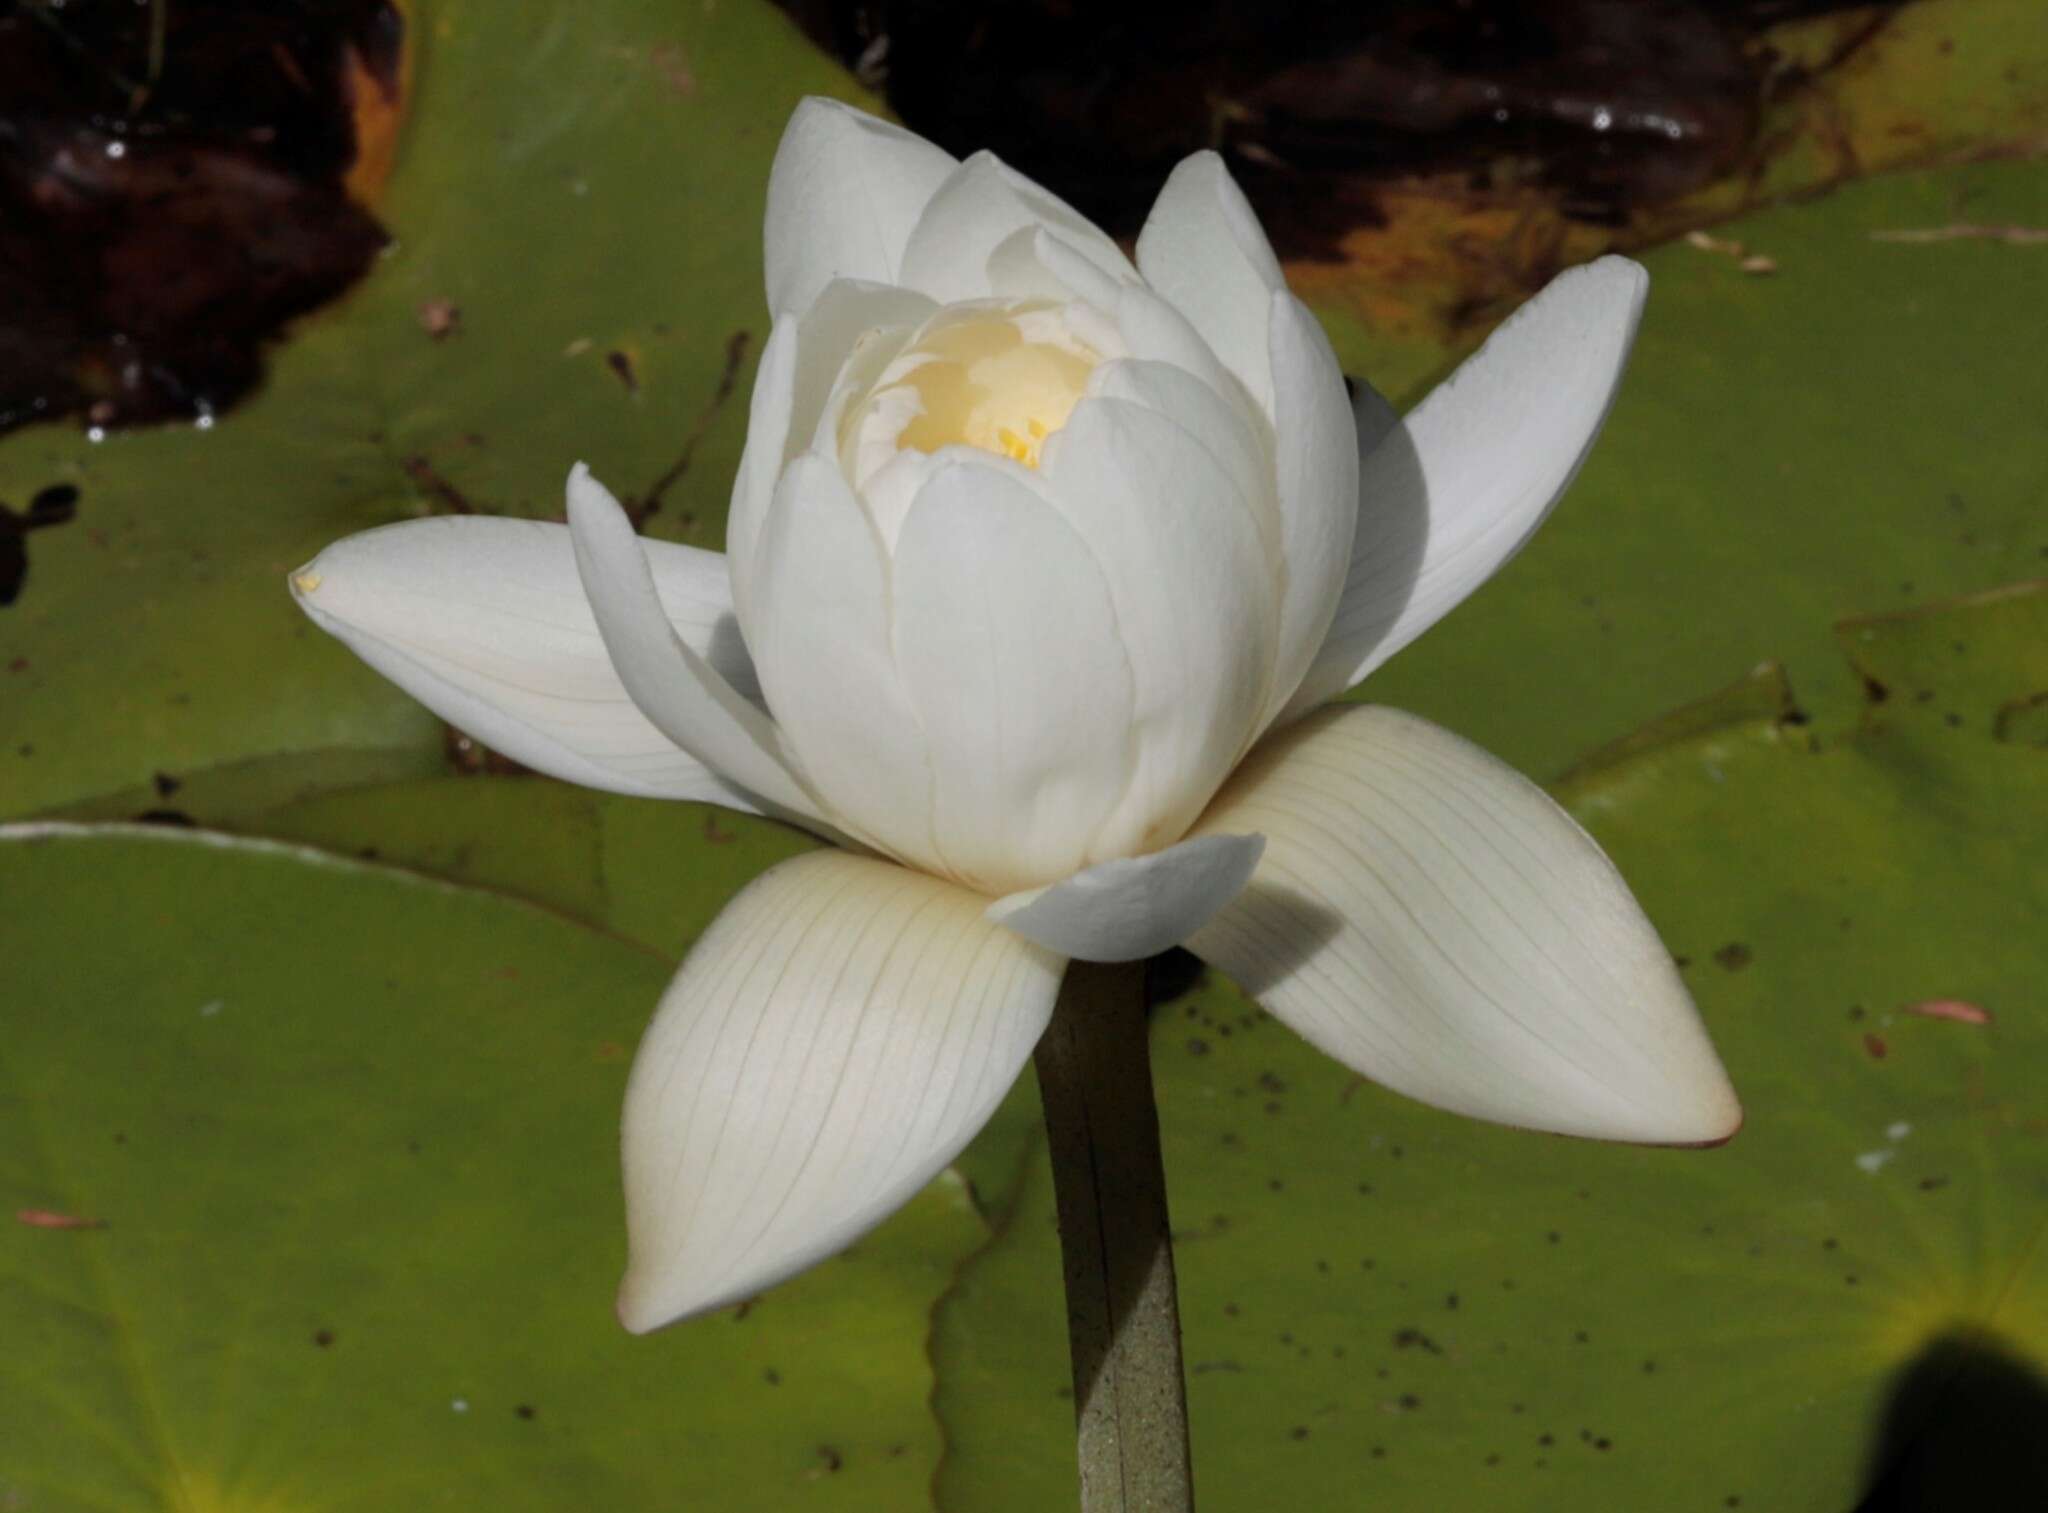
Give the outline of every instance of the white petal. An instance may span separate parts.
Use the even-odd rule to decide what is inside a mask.
[[[1039,225],[1058,233],[1064,244],[1117,282],[1135,282],[1138,275],[1116,244],[1078,212],[986,151],[968,158],[931,197],[904,251],[899,282],[944,304],[990,297],[989,262],[998,247],[1020,229]]]
[[[614,497],[579,462],[570,473],[566,499],[576,564],[600,634],[622,685],[651,723],[707,767],[759,796],[773,811],[797,817],[812,828],[830,825],[787,761],[775,728],[763,711],[742,699],[718,672],[679,638],[665,617],[651,577],[645,547]]]
[[[360,533],[332,545],[289,578],[292,595],[312,620],[431,710],[515,761],[573,783],[634,795],[704,800],[757,811],[754,799],[675,746],[633,704],[612,667],[579,580],[569,531],[554,523],[467,516],[405,522]],[[649,562],[661,608],[678,635],[747,697],[758,697],[758,685],[731,609],[723,558],[685,546],[649,542]]]
[[[912,290],[859,286],[873,290],[879,301],[858,322],[848,321],[841,329],[840,346],[850,333],[851,345],[828,356],[823,342],[816,343],[811,361],[821,359],[827,384],[822,404],[813,403],[813,394],[806,392],[800,414],[808,434],[808,449],[835,462],[841,455],[841,431],[848,407],[867,398],[884,372],[940,307]],[[833,303],[835,291],[843,286],[830,287],[805,322],[807,334]],[[792,434],[789,457],[804,449],[804,439]]]
[[[1241,497],[1228,472],[1190,433],[1157,412],[1120,399],[1086,398],[1045,445],[1041,475],[1046,494],[1090,547],[1106,578],[1133,676],[1138,747],[1129,791],[1098,846],[1098,858],[1144,854],[1179,840],[1240,755],[1257,723],[1269,683],[1275,608],[1273,580],[1251,505]]]
[[[990,254],[987,273],[990,292],[1001,297],[1044,299],[1062,303],[1079,300],[1108,315],[1115,311],[1126,285],[1060,236],[1035,222],[1009,234]]]
[[[748,634],[765,695],[787,742],[825,802],[867,841],[928,870],[945,870],[932,842],[931,773],[923,736],[901,683],[891,644],[888,567],[869,521],[835,465],[807,452],[785,472],[759,544],[756,620]]]
[[[767,297],[772,315],[801,314],[832,279],[849,278],[897,284],[905,243],[932,195],[958,166],[950,155],[916,135],[837,101],[811,96],[800,103],[782,137],[770,175],[764,231]]]
[[[1361,465],[1358,528],[1340,607],[1324,645],[1288,709],[1298,715],[1354,685],[1448,613],[1520,550],[1570,484],[1598,434],[1620,382],[1647,292],[1647,274],[1628,259],[1610,255],[1561,275],[1499,328],[1481,348],[1380,441]]]
[[[776,318],[757,367],[743,451],[735,475],[725,530],[726,553],[736,605],[748,602],[756,544],[776,483],[789,457],[800,322],[794,315]]]
[[[890,333],[909,334],[938,308],[920,294],[891,286],[841,278],[824,287],[801,317],[778,318],[758,369],[745,446],[736,479],[726,532],[735,601],[744,624],[750,613],[758,537],[781,472],[799,451],[816,444],[833,396],[849,366],[861,367],[855,353],[890,349],[872,339]]]
[[[942,453],[903,525],[894,556],[895,657],[931,754],[934,844],[953,875],[984,892],[998,893],[1067,875],[1084,864],[1098,829],[1122,796],[1132,767],[1132,678],[1104,575],[1079,534],[1025,481]]]
[[[1007,1093],[1049,1020],[1063,962],[980,917],[985,900],[939,880],[874,860],[824,850],[767,871],[728,905],[690,953],[639,1048],[624,1104],[623,1153],[630,1259],[617,1306],[626,1328],[641,1332],[751,1296],[847,1246],[905,1202],[957,1155]]]
[[[1253,211],[1217,153],[1199,152],[1182,161],[1169,176],[1137,241],[1137,263],[1146,281],[1180,311],[1268,413],[1272,413],[1273,393],[1268,350],[1268,327],[1273,293],[1286,288],[1284,277]]]
[[[1408,1096],[1463,1114],[1539,1130],[1645,1143],[1696,1144],[1725,1140],[1740,1124],[1740,1108],[1669,955],[1620,876],[1595,843],[1539,789],[1475,746],[1418,718],[1388,708],[1352,706],[1320,712],[1263,743],[1216,801],[1197,833],[1262,831],[1269,842],[1252,884],[1187,943],[1313,1044],[1354,1070]]]
[[[986,917],[1062,955],[1086,961],[1113,962],[1140,960],[1183,942],[1240,893],[1250,879],[1265,845],[1262,836],[1210,834],[1186,840],[1150,856],[1107,861],[1050,886],[1006,896],[989,906]]]
[[[1131,358],[1102,363],[1089,378],[1089,395],[1131,401],[1166,416],[1195,438],[1232,480],[1242,497],[1253,506],[1253,516],[1277,582],[1284,571],[1279,507],[1273,463],[1261,441],[1265,429],[1246,403],[1225,397],[1188,370],[1165,361]],[[1233,383],[1226,392],[1235,395],[1238,391]]]
[[[1283,290],[1274,292],[1269,330],[1284,580],[1274,678],[1264,721],[1277,717],[1323,646],[1338,607],[1351,556],[1360,503],[1358,432],[1339,366],[1322,328],[1300,300]]]
[[[1223,365],[1205,339],[1177,309],[1151,290],[1134,285],[1120,292],[1115,316],[1122,343],[1131,357],[1166,363],[1190,373],[1237,408],[1242,408],[1264,445],[1271,445],[1271,417],[1264,403],[1255,399],[1242,382]]]

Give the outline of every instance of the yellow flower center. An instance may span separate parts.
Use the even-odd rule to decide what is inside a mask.
[[[1070,333],[1051,307],[1030,305],[963,316],[955,311],[937,320],[891,363],[867,398],[847,421],[857,435],[876,417],[903,417],[892,446],[930,454],[948,446],[967,445],[1037,468],[1045,441],[1063,426],[1082,395],[1099,355]]]

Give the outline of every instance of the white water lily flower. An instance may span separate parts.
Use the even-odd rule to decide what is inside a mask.
[[[1288,289],[1258,222],[1217,156],[1199,153],[1173,171],[1130,258],[1078,213],[986,153],[958,162],[918,137],[834,102],[807,100],[783,137],[768,191],[765,270],[774,326],[760,363],[723,556],[639,538],[613,498],[579,465],[568,481],[568,526],[472,516],[395,525],[340,541],[292,579],[308,614],[440,715],[531,768],[616,792],[702,800],[791,820],[838,844],[778,865],[739,893],[691,951],[637,1053],[623,1133],[631,1257],[619,1313],[637,1331],[745,1298],[850,1243],[940,1172],[989,1118],[1046,1028],[1066,960],[1127,961],[1183,942],[1346,1067],[1432,1105],[1535,1129],[1646,1143],[1713,1143],[1736,1129],[1740,1110],[1667,953],[1606,856],[1542,791],[1459,737],[1386,707],[1322,707],[1410,642],[1517,552],[1573,477],[1615,393],[1647,285],[1637,265],[1612,257],[1561,275],[1404,420],[1366,390],[1353,406],[1319,325]]]

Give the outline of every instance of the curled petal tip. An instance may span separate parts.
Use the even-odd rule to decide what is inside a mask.
[[[1722,1098],[1715,1110],[1713,1120],[1702,1122],[1712,1132],[1689,1138],[1679,1138],[1659,1143],[1681,1149],[1713,1149],[1728,1144],[1740,1133],[1746,1121],[1746,1114],[1732,1089],[1724,1081]]]
[[[580,460],[572,465],[567,476],[565,494],[567,507],[572,523],[579,514],[588,515],[609,506],[615,510],[620,508],[612,494],[595,476],[587,464]]]
[[[615,1300],[615,1312],[621,1326],[632,1335],[646,1335],[680,1320],[695,1310],[687,1306],[676,1306],[661,1296],[658,1280],[639,1267],[630,1267],[622,1279]]]
[[[621,1282],[615,1301],[615,1312],[621,1326],[629,1333],[640,1335],[651,1332],[665,1322],[656,1311],[649,1307],[644,1288],[639,1284],[636,1273],[629,1272]]]

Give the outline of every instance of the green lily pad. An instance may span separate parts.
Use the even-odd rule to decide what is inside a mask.
[[[1891,725],[1934,716],[1953,729],[1969,725],[2002,740],[2023,739],[2030,713],[2048,699],[2048,578],[1949,603],[1842,621],[1835,629],[1845,654],[1864,681],[1872,721]]]
[[[505,897],[302,849],[170,828],[19,827],[0,833],[0,945],[10,1004],[0,1121],[0,1506],[42,1509],[498,1508],[906,1508],[922,1501],[937,1452],[923,1326],[954,1263],[986,1235],[959,1182],[937,1184],[849,1255],[756,1302],[646,1340],[627,1337],[609,1315],[624,1248],[616,1174],[616,1120],[630,1048],[673,966],[668,957]]]
[[[704,804],[658,801],[591,792],[540,778],[442,778],[329,793],[264,812],[242,822],[250,830],[352,854],[365,854],[456,881],[502,890],[549,906],[679,958],[734,893],[769,866],[819,844],[794,827]]]
[[[1973,593],[2039,575],[2048,559],[2048,431],[2039,424],[2039,352],[2027,317],[2040,301],[2042,248],[1983,241],[1906,244],[1872,241],[1873,233],[1971,220],[2048,225],[2048,176],[2031,164],[1992,164],[1860,181],[1819,202],[1762,213],[1730,229],[1778,261],[1779,273],[1757,278],[1681,243],[1647,256],[1653,283],[1641,335],[1618,401],[1582,475],[1530,547],[1466,606],[1371,679],[1363,694],[1446,723],[1527,771],[1552,774],[1615,732],[1638,728],[1685,695],[1766,659],[1783,660],[1817,721],[1853,718],[1862,700],[1861,678],[1837,656],[1828,627],[1847,614]]]
[[[0,500],[19,506],[52,482],[80,489],[76,520],[32,533],[21,598],[0,611],[0,693],[9,714],[0,748],[0,815],[33,814],[255,758],[323,750],[438,753],[441,725],[302,620],[283,590],[283,575],[336,537],[393,519],[462,507],[530,515],[557,515],[568,465],[584,458],[624,496],[642,499],[687,457],[650,530],[715,546],[744,431],[751,353],[766,334],[760,291],[760,225],[767,170],[784,120],[803,93],[853,91],[766,3],[677,7],[644,0],[594,0],[573,18],[438,0],[413,9],[411,94],[398,163],[378,209],[396,244],[363,286],[303,327],[275,359],[266,391],[215,426],[116,433],[95,444],[78,431],[31,427],[0,444]],[[420,307],[438,300],[460,308],[457,331],[437,341],[422,325]]]
[[[1779,672],[1769,669],[1577,772],[1560,794],[1619,862],[1682,964],[1747,1108],[1747,1128],[1727,1147],[1706,1153],[1598,1147],[1480,1126],[1407,1103],[1346,1075],[1213,976],[1158,1018],[1154,1041],[1185,1318],[1199,1484],[1218,1506],[1260,1506],[1279,1495],[1306,1507],[1844,1509],[1941,1414],[1959,1341],[2037,1383],[2048,1360],[2048,1106],[2038,1082],[2048,1026],[2034,1010],[2048,961],[2048,888],[2037,864],[2048,836],[2040,751],[1993,738],[1984,719],[1892,721],[1818,743],[1796,722]],[[934,1340],[948,1448],[939,1498],[945,1508],[1045,1508],[1072,1494],[1050,1175],[1039,1158],[1001,1230],[942,1306]],[[2038,591],[1945,608],[1942,646],[1983,709],[2040,690],[2039,669],[2000,634]]]

